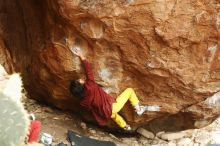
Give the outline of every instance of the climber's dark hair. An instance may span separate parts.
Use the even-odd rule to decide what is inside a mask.
[[[85,95],[84,90],[84,85],[82,85],[79,81],[75,80],[73,81],[71,81],[70,86],[70,91],[72,94],[74,96],[80,99],[84,98]]]

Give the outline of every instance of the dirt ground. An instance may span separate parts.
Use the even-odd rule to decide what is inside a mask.
[[[220,118],[219,118],[209,126],[199,129],[192,129],[192,134],[189,136],[174,140],[168,141],[163,140],[156,137],[153,139],[148,139],[142,136],[138,135],[121,135],[109,133],[101,129],[97,126],[89,124],[84,123],[80,118],[72,113],[65,112],[49,106],[42,104],[31,99],[24,98],[25,107],[29,113],[34,113],[37,119],[41,121],[42,125],[42,132],[51,134],[53,137],[53,145],[57,144],[63,141],[65,143],[71,146],[67,139],[67,131],[70,130],[82,135],[88,136],[95,139],[111,141],[114,142],[118,146],[206,146],[210,144],[220,144]]]
[[[94,125],[87,124],[83,122],[80,118],[73,114],[66,112],[61,111],[57,109],[40,103],[32,99],[24,98],[25,107],[29,113],[34,113],[37,119],[41,121],[42,125],[42,132],[51,134],[53,137],[53,144],[56,144],[62,141],[70,146],[70,143],[66,140],[67,138],[67,130],[71,130],[78,133],[79,134],[85,135],[95,139],[112,141],[119,145],[123,146],[124,145],[131,145],[133,146],[137,145],[141,145],[137,142],[138,137],[134,137],[128,136],[130,137],[121,136],[119,137],[112,134],[104,131],[100,129]]]

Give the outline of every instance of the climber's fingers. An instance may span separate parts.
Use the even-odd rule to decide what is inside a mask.
[[[73,47],[75,48],[71,48],[71,52],[76,55],[79,56],[81,55],[81,51],[79,47]]]

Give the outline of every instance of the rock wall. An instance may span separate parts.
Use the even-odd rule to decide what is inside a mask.
[[[162,107],[160,112],[148,112],[139,118],[128,103],[121,113],[128,122],[134,127],[145,126],[154,131],[167,130],[177,130],[203,127],[211,123],[220,113],[219,103],[220,99],[220,48],[219,44],[220,36],[220,0],[119,0],[115,1],[109,0],[15,0],[0,0],[0,40],[1,62],[9,72],[16,71],[21,72],[24,80],[25,87],[31,97],[51,104],[63,109],[70,109],[83,115],[88,121],[90,116],[80,108],[77,99],[71,96],[68,89],[70,81],[84,76],[84,72],[79,59],[71,53],[69,48],[75,46],[81,47],[92,65],[96,81],[103,87],[105,91],[115,97],[128,87],[134,88],[142,104],[156,104]]]

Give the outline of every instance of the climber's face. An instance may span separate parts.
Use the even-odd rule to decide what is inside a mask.
[[[85,80],[83,79],[78,79],[78,82],[83,85],[85,84]]]

